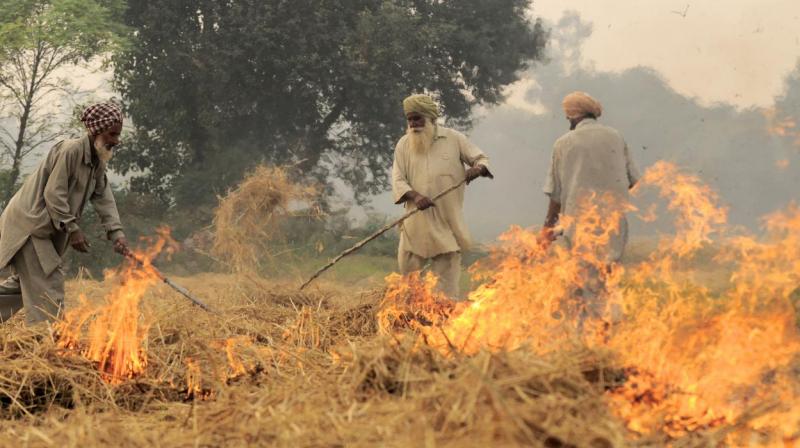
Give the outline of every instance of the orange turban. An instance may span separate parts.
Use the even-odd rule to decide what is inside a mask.
[[[592,115],[596,118],[601,116],[602,112],[602,105],[596,100],[585,92],[576,91],[567,95],[564,99],[562,103],[566,116],[571,119],[580,118],[588,115]]]

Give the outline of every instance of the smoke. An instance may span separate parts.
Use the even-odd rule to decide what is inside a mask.
[[[722,203],[729,206],[731,224],[757,228],[761,216],[789,204],[800,189],[800,151],[793,139],[771,132],[769,116],[761,109],[740,109],[728,104],[703,105],[696,99],[685,97],[673,90],[660,74],[644,66],[620,72],[601,72],[581,63],[581,45],[591,34],[591,26],[574,14],[565,15],[552,29],[548,62],[536,66],[526,73],[517,90],[503,106],[478,111],[480,118],[469,136],[490,158],[495,179],[475,181],[467,190],[465,208],[467,222],[477,240],[490,241],[512,224],[539,226],[544,219],[547,203],[542,187],[551,156],[552,144],[569,126],[560,108],[564,95],[575,90],[586,91],[603,103],[604,113],[600,121],[619,130],[625,137],[634,159],[642,170],[660,160],[670,161],[695,174],[719,192]],[[800,118],[800,68],[786,79],[786,92],[775,100],[775,108],[781,114]],[[632,235],[648,234],[660,227],[632,219]],[[376,209],[396,215],[389,199],[379,195],[374,202]],[[643,197],[636,204],[643,210],[647,209],[650,197]]]

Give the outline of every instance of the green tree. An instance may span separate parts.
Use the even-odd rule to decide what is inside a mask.
[[[9,160],[11,165],[0,186],[0,206],[12,196],[20,179],[23,160],[41,146],[53,141],[58,136],[56,101],[71,92],[63,70],[91,62],[95,57],[107,54],[121,43],[122,27],[117,19],[123,11],[123,0],[0,0],[0,123],[7,126],[0,126],[0,149]]]
[[[209,201],[239,179],[243,171],[255,163],[299,164],[304,172],[326,181],[338,178],[353,188],[359,198],[385,189],[395,140],[404,130],[401,101],[408,93],[426,91],[436,94],[444,106],[449,124],[464,129],[471,125],[471,111],[474,105],[498,103],[504,87],[518,79],[518,73],[540,57],[547,36],[540,23],[529,20],[531,0],[240,0],[221,2],[210,0],[143,0],[130,3],[125,23],[135,30],[130,48],[118,56],[115,82],[137,127],[134,139],[115,159],[117,171],[138,173],[130,184],[135,190],[158,193],[166,203],[190,206]]]

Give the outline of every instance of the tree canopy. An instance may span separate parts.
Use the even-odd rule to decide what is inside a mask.
[[[520,70],[541,57],[547,33],[528,17],[531,0],[292,0],[236,0],[225,2],[210,0],[143,0],[130,3],[124,21],[134,30],[131,46],[116,59],[115,83],[136,126],[133,142],[124,148],[114,161],[117,171],[133,172],[132,189],[159,194],[166,201],[186,205],[209,201],[239,179],[243,171],[257,163],[296,164],[306,173],[327,181],[340,178],[360,196],[385,190],[394,142],[405,129],[400,102],[409,93],[427,91],[439,96],[449,124],[462,129],[470,126],[473,105],[492,104],[501,101],[503,88],[516,80]]]

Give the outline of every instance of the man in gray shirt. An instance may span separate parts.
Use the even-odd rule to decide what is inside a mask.
[[[561,216],[580,217],[580,208],[591,196],[612,198],[623,208],[629,201],[629,189],[635,185],[640,175],[630,156],[628,148],[621,134],[613,128],[597,123],[603,109],[600,103],[586,93],[574,92],[566,96],[563,103],[566,116],[570,123],[570,130],[555,142],[551,163],[543,191],[551,198],[544,226],[545,236],[552,240],[552,231]],[[607,260],[611,263],[620,261],[627,241],[627,222],[623,213],[619,225],[619,231],[609,242]],[[565,235],[568,244],[575,229],[567,229]]]
[[[614,220],[614,215],[619,216],[619,221],[611,224],[608,229],[594,229],[599,232],[608,231],[608,242],[604,246],[592,248],[599,251],[599,259],[604,259],[609,266],[621,260],[628,237],[628,228],[625,211],[629,203],[629,189],[635,185],[640,176],[632,160],[627,146],[621,134],[613,128],[601,124],[596,120],[602,115],[602,105],[585,92],[574,92],[564,97],[563,106],[571,130],[555,142],[551,163],[543,190],[550,199],[542,234],[543,241],[550,242],[555,238],[553,230],[559,220],[563,221],[564,239],[567,246],[572,248],[575,243],[576,228],[586,207],[594,202],[603,218]],[[583,294],[600,292],[593,287],[583,288]],[[597,275],[589,275],[596,280]],[[587,283],[597,283],[591,279]]]
[[[92,202],[109,240],[114,241],[114,251],[126,253],[128,243],[123,231],[114,197],[106,175],[106,166],[120,140],[123,122],[122,111],[118,105],[111,103],[99,103],[86,108],[81,117],[87,133],[79,138],[64,140],[53,147],[34,172],[30,174],[0,215],[0,269],[10,265],[16,273],[0,283],[0,322],[7,320],[23,307],[26,311],[28,324],[54,320],[62,311],[64,299],[64,276],[62,270],[62,260],[68,247],[81,252],[88,252],[89,244],[79,224],[86,202]]]

